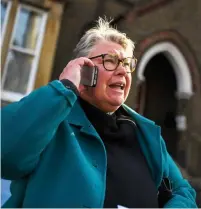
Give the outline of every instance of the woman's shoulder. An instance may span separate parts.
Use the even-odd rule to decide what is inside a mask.
[[[122,106],[122,110],[123,108],[125,112],[126,110],[127,114],[128,114],[133,118],[135,118],[133,119],[137,121],[136,122],[140,121],[154,125],[155,125],[155,122],[141,115],[131,108],[125,104],[123,104]]]

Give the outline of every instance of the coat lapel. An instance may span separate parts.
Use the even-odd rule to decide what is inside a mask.
[[[99,135],[93,126],[88,119],[85,113],[80,105],[79,101],[77,100],[72,109],[69,115],[68,114],[68,119],[67,119],[69,123],[70,124],[79,128],[80,128],[80,132],[94,137],[100,141],[103,145],[103,143]]]
[[[162,173],[163,168],[162,159],[161,140],[160,139],[161,135],[161,131],[160,127],[156,125],[153,121],[149,120],[138,114],[126,105],[123,105],[124,108],[128,113],[134,120],[135,121],[138,128],[136,132],[137,132],[137,137],[139,141],[140,145],[145,156],[149,166],[153,177],[157,186],[157,188],[160,184],[162,178],[163,172]]]

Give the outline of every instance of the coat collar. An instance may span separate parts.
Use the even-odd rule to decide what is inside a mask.
[[[160,127],[156,125],[155,124],[154,122],[140,115],[126,105],[123,105],[123,107],[136,123],[138,128],[137,130],[137,134],[140,145],[145,156],[151,171],[153,177],[155,181],[157,186],[159,186],[162,178],[162,155],[160,137]],[[68,123],[74,126],[76,126],[80,128],[80,132],[81,132],[88,135],[93,136],[98,139],[101,143],[103,146],[103,143],[99,135],[93,126],[88,119],[78,100],[77,100],[74,105],[67,119]]]
[[[103,143],[99,135],[96,131],[95,129],[88,119],[86,115],[79,102],[79,100],[77,100],[74,105],[72,109],[67,118],[68,123],[79,128],[80,128],[80,132],[85,133],[85,134],[93,136],[97,138],[103,145]]]

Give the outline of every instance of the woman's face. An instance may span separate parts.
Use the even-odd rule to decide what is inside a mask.
[[[101,56],[92,60],[93,62],[98,68],[98,78],[96,87],[90,87],[85,91],[81,93],[81,97],[100,109],[105,112],[113,112],[119,108],[125,101],[129,93],[131,85],[131,73],[127,73],[125,67],[124,68],[120,62],[119,66],[118,66],[115,71],[106,71],[103,65]],[[102,41],[97,43],[87,57],[92,57],[103,54],[114,54],[118,55],[119,59],[122,59],[126,57],[132,57],[133,54],[131,49],[126,50],[120,45],[116,43],[107,41]],[[119,86],[123,84],[123,87]]]

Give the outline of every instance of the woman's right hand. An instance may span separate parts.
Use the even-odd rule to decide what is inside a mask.
[[[59,80],[66,79],[70,80],[79,90],[79,88],[81,77],[81,70],[84,65],[90,66],[93,67],[94,65],[92,61],[86,57],[80,57],[70,61],[66,66],[61,74],[60,73]]]

